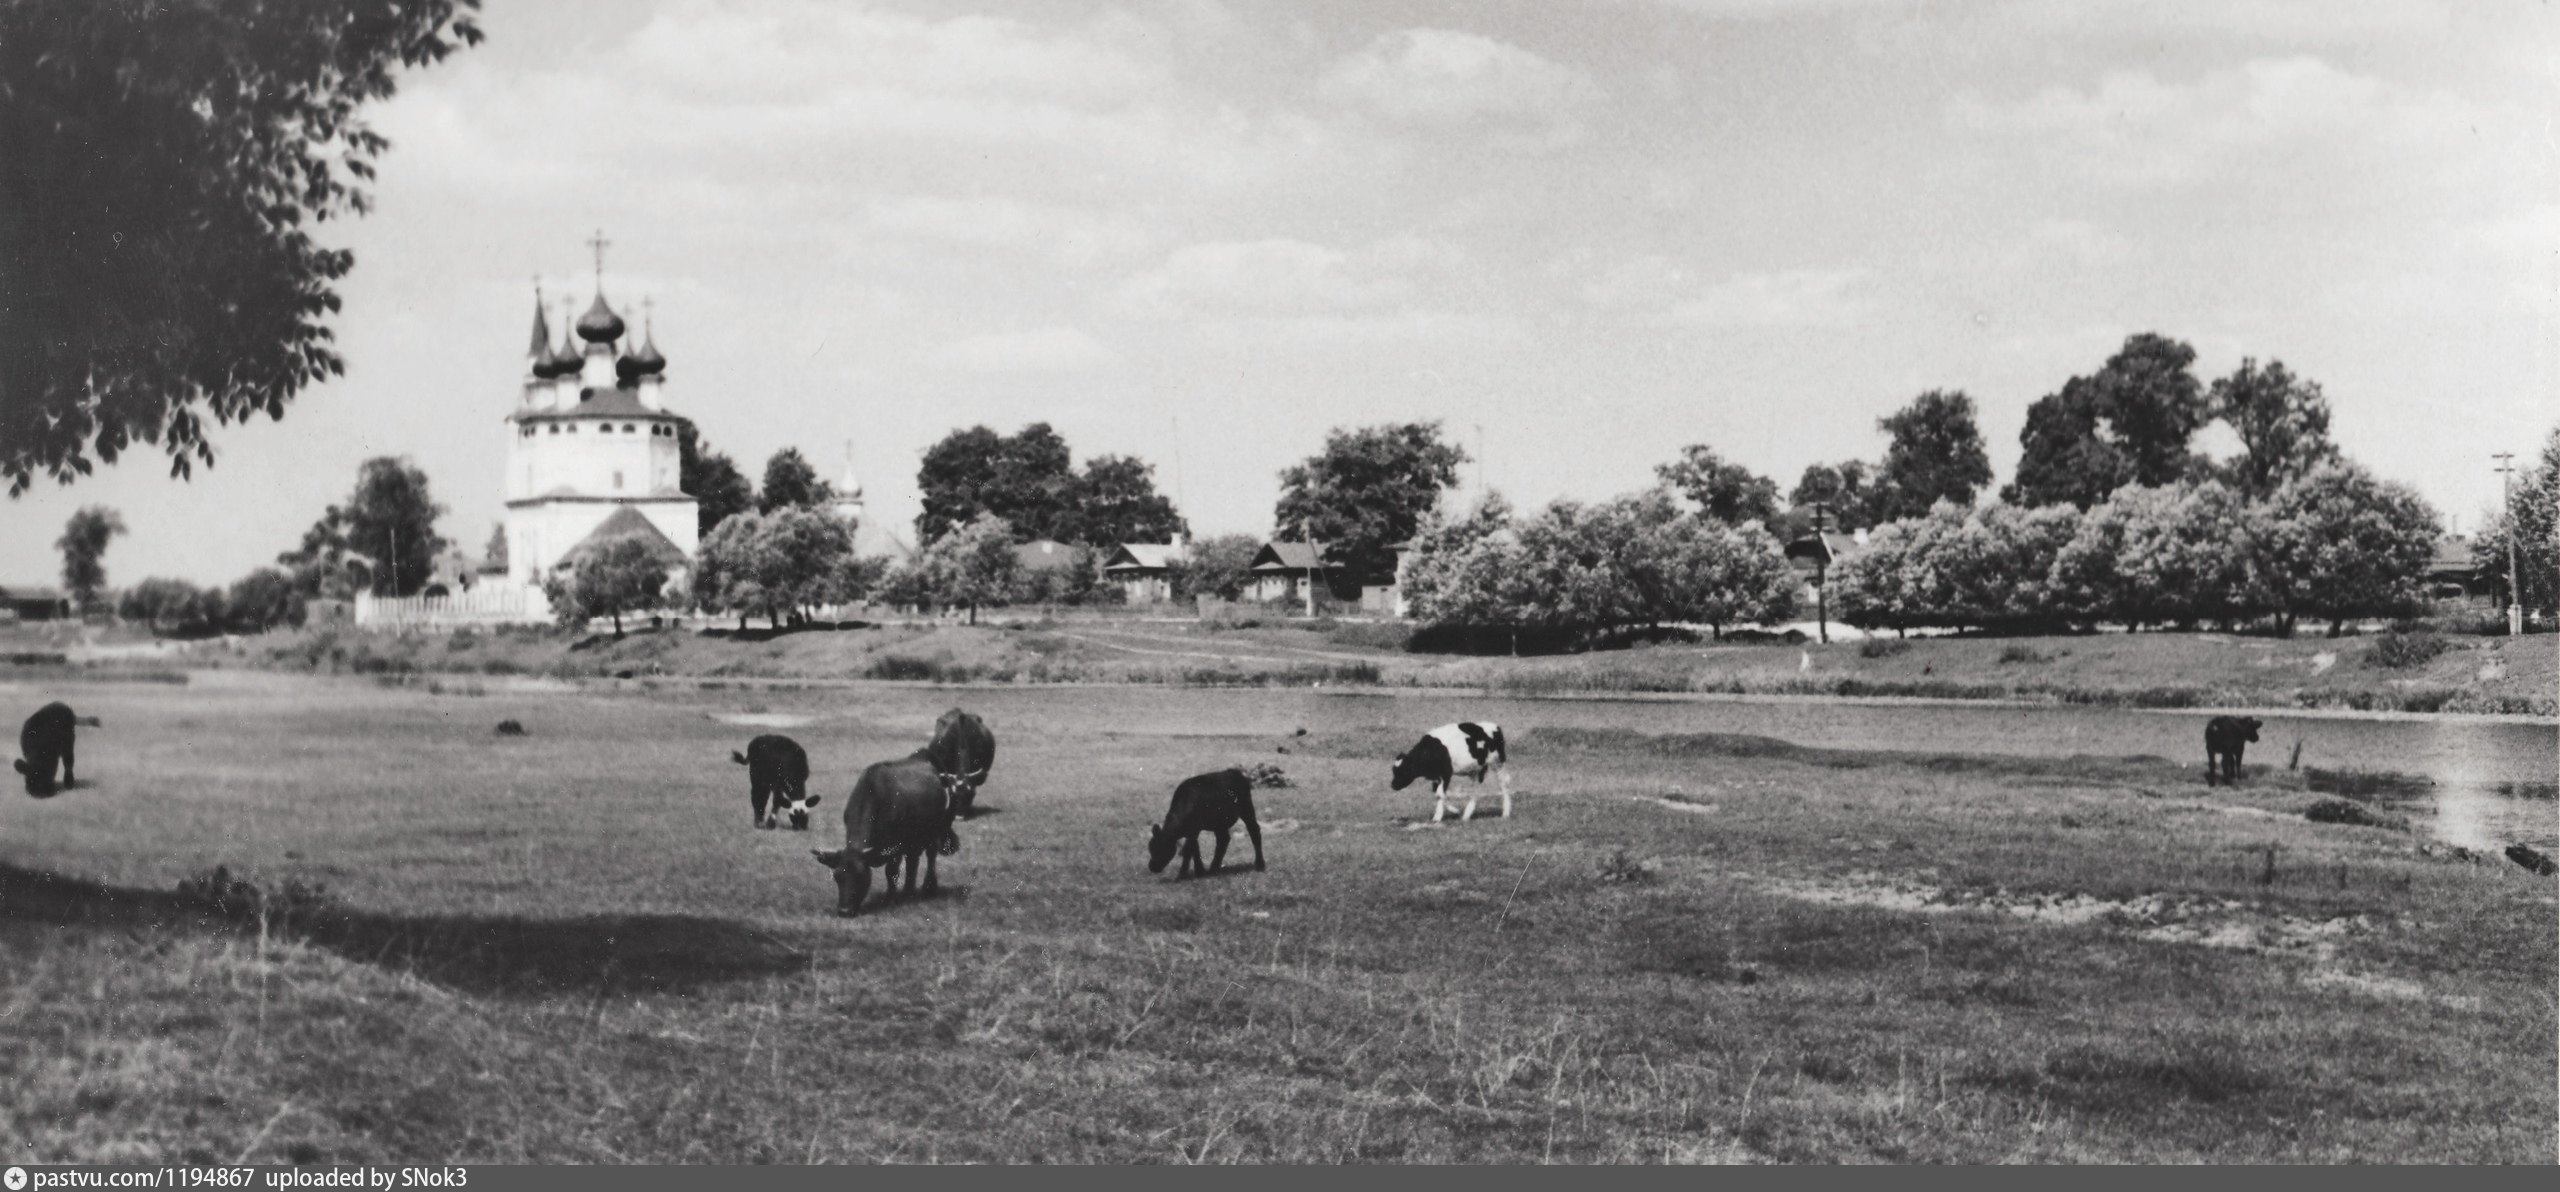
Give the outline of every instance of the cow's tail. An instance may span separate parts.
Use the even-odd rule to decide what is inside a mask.
[[[741,753],[733,750],[732,753],[732,759],[734,763],[742,765],[747,765],[751,764],[748,758]]]

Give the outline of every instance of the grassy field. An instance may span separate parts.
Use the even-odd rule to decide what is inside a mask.
[[[17,685],[11,705],[62,695],[107,725],[83,734],[84,787],[48,801],[0,796],[0,1147],[12,1161],[368,1161],[2553,1161],[2555,882],[2421,853],[2410,834],[2303,820],[2317,794],[2282,772],[2212,793],[2164,759],[1879,755],[1805,749],[1757,738],[1512,726],[1518,818],[1428,827],[1429,797],[1385,790],[1385,759],[1424,728],[1377,699],[1377,721],[1300,734],[1305,693],[1146,688],[598,692],[516,689],[504,678],[429,689],[244,671],[171,684]],[[832,917],[833,883],[817,864],[858,764],[907,752],[955,701],[986,713],[1001,742],[993,779],[935,898],[893,898],[855,921]],[[1270,869],[1183,882],[1146,874],[1142,835],[1182,775],[1254,760],[1280,764],[1295,785],[1259,794]],[[771,723],[810,747],[823,831],[756,832],[729,750]],[[255,911],[179,887],[217,864],[270,894]]]
[[[1066,619],[1018,619],[974,627],[934,621],[790,632],[637,631],[620,640],[537,629],[400,635],[325,628],[240,640],[151,646],[132,643],[100,654],[91,669],[223,665],[335,673],[686,677],[701,679],[994,681],[1026,684],[1093,682],[1191,686],[1364,686],[1483,689],[1514,694],[1673,692],[2016,700],[2130,707],[2342,708],[2387,711],[2560,715],[2560,639],[2429,635],[2430,655],[2393,657],[2381,636],[2273,638],[2202,633],[1849,641],[1810,645],[1675,643],[1526,658],[1417,653],[1402,648],[1411,627],[1392,623],[1275,621],[1238,628],[1178,619],[1080,616]]]

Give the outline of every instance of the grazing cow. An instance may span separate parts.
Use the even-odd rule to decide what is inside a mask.
[[[21,758],[14,762],[14,769],[24,776],[26,791],[31,797],[44,798],[74,786],[75,726],[99,727],[102,721],[95,717],[78,717],[65,703],[53,702],[41,708],[27,719],[22,728],[20,743]],[[53,777],[57,759],[61,770],[61,780],[58,788]]]
[[[1191,777],[1177,785],[1164,823],[1151,826],[1148,842],[1149,873],[1161,873],[1179,850],[1183,861],[1176,878],[1221,870],[1234,825],[1241,820],[1256,852],[1254,868],[1258,871],[1265,869],[1259,829],[1252,801],[1252,783],[1239,769],[1231,769]],[[1203,831],[1214,833],[1217,842],[1214,856],[1206,867],[1201,866],[1198,834]]]
[[[948,793],[956,818],[973,818],[976,789],[987,779],[996,751],[992,733],[978,716],[955,707],[938,718],[931,742],[922,753],[931,760]]]
[[[835,872],[838,891],[837,914],[856,916],[870,887],[870,868],[886,866],[884,894],[896,886],[896,865],[902,858],[906,864],[906,892],[915,893],[918,857],[925,867],[924,890],[938,889],[935,855],[956,850],[956,836],[950,832],[950,811],[945,787],[932,764],[923,757],[911,757],[867,766],[855,784],[844,809],[845,848],[831,851],[811,850],[817,860]]]
[[[787,736],[768,734],[752,738],[744,754],[733,751],[733,762],[749,767],[751,804],[755,825],[762,830],[776,828],[778,817],[787,810],[792,830],[807,830],[810,810],[822,801],[822,796],[808,796],[805,789],[810,768],[804,748]]]
[[[1400,791],[1418,779],[1430,782],[1437,799],[1433,821],[1438,823],[1449,810],[1448,790],[1458,775],[1471,775],[1480,787],[1489,770],[1497,777],[1505,820],[1511,817],[1511,782],[1507,768],[1507,754],[1501,728],[1491,723],[1462,722],[1435,728],[1404,754],[1395,759],[1390,788]],[[1468,792],[1462,820],[1472,819],[1478,793]]]
[[[2262,720],[2254,717],[2217,716],[2209,720],[2205,728],[2205,741],[2208,758],[2207,777],[2209,787],[2216,784],[2217,775],[2235,785],[2240,781],[2245,743],[2258,741]]]

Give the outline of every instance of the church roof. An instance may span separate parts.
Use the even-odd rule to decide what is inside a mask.
[[[641,513],[628,505],[616,510],[578,543],[563,554],[557,566],[573,566],[589,554],[617,538],[634,537],[642,541],[658,560],[672,566],[684,566],[690,561],[681,549]]]
[[[521,409],[510,415],[515,421],[526,422],[565,420],[591,417],[606,418],[644,418],[678,420],[677,416],[663,409],[652,409],[641,403],[633,390],[616,387],[605,389],[590,389],[582,391],[582,398],[577,406],[560,410]]]

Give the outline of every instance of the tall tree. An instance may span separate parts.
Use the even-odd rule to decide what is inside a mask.
[[[764,471],[758,510],[768,514],[787,508],[821,509],[834,497],[832,487],[818,475],[815,469],[796,447],[784,447],[770,457]]]
[[[484,548],[480,566],[483,571],[504,573],[508,570],[510,561],[509,549],[504,522],[493,523],[491,534]]]
[[[446,509],[432,500],[425,472],[405,458],[377,457],[362,464],[355,489],[342,511],[344,550],[363,556],[370,563],[371,587],[375,594],[399,597],[413,596],[431,580],[436,559],[451,544],[435,532],[435,523]]]
[[[2188,443],[2212,413],[2203,389],[2191,371],[2196,352],[2184,343],[2147,331],[2130,336],[2095,374],[2073,379],[2029,408],[2016,481],[2002,493],[2004,500],[2031,506],[2068,502],[2086,510],[2127,482],[2159,487],[2188,477],[2198,469]]]
[[[2338,636],[2349,617],[2402,614],[2416,607],[2440,529],[2435,513],[2407,486],[2378,479],[2355,464],[2333,460],[2285,483],[2255,509],[2263,583],[2289,633],[2297,614],[2329,618],[2329,636]]]
[[[1819,504],[1829,512],[1824,529],[1851,530],[1874,527],[1885,520],[1886,491],[1876,470],[1867,462],[1853,459],[1834,464],[1808,464],[1788,499],[1790,504],[1800,508]]]
[[[324,319],[340,307],[333,287],[353,269],[353,254],[315,242],[305,225],[370,207],[364,186],[389,143],[364,122],[363,105],[393,95],[395,68],[431,63],[482,36],[470,16],[478,0],[356,0],[247,6],[215,0],[21,0],[0,6],[0,470],[18,495],[41,473],[65,483],[140,440],[161,447],[179,478],[214,459],[205,425],[281,414],[301,388],[344,370]]]
[[[981,514],[992,514],[1006,521],[1021,542],[1044,538],[1076,541],[1082,486],[1072,468],[1069,446],[1046,422],[1034,422],[1009,437],[982,425],[953,431],[926,451],[917,477],[923,507],[916,522],[920,540],[928,543],[968,524]]]
[[[1077,481],[1075,503],[1064,523],[1062,540],[1109,549],[1128,542],[1163,542],[1186,530],[1186,524],[1170,501],[1156,490],[1152,477],[1152,466],[1132,456],[1104,455],[1089,459]]]
[[[2474,543],[2474,566],[2493,580],[2501,593],[2509,589],[2511,566],[2517,573],[2522,595],[2509,594],[2507,600],[2531,609],[2551,610],[2560,607],[2560,428],[2555,428],[2545,443],[2538,466],[2523,469],[2511,481],[2513,490],[2486,520]],[[2508,543],[2512,537],[2516,548],[2511,554]]]
[[[90,505],[76,511],[67,521],[62,536],[54,543],[63,555],[63,582],[74,604],[84,613],[95,606],[106,582],[103,556],[111,539],[127,530],[117,510],[101,505]]]
[[[301,625],[306,617],[305,602],[290,576],[274,567],[260,567],[232,584],[226,598],[231,627],[238,632],[255,633],[282,625]]]
[[[1655,467],[1658,478],[1698,505],[1708,517],[1736,526],[1747,521],[1772,522],[1780,512],[1777,483],[1740,465],[1725,461],[1708,444],[1693,444],[1682,449],[1681,458]]]
[[[1468,458],[1462,448],[1443,441],[1438,421],[1370,426],[1352,432],[1338,428],[1328,433],[1323,452],[1281,472],[1282,491],[1274,514],[1279,537],[1323,543],[1334,559],[1362,577],[1387,574],[1394,562],[1389,546],[1411,539],[1436,507],[1442,492],[1458,484],[1458,466]]]
[[[2228,424],[2242,441],[2242,452],[2227,468],[2238,489],[2250,499],[2263,499],[2284,483],[2338,457],[2338,450],[2329,438],[2330,409],[2318,383],[2294,377],[2281,361],[2270,361],[2262,370],[2253,359],[2245,359],[2233,375],[2213,382],[2208,398],[2212,415]]]
[[[967,608],[970,624],[976,624],[979,607],[1003,602],[1015,590],[1019,560],[1014,551],[1018,533],[1000,517],[982,513],[960,528],[935,540],[923,553],[922,564],[933,599],[942,604]]]
[[[754,485],[727,454],[711,449],[703,440],[690,420],[679,423],[680,489],[696,499],[698,540],[707,539],[713,529],[728,517],[758,508]]]
[[[1882,512],[1887,520],[1922,516],[1940,499],[1968,507],[1992,475],[1971,398],[1963,393],[1934,390],[1921,394],[1902,410],[1878,421],[1890,440],[1879,479],[1888,494]]]
[[[568,574],[547,576],[542,584],[560,623],[574,629],[596,616],[610,616],[615,637],[624,637],[622,614],[656,607],[669,578],[669,567],[645,541],[633,534],[615,537],[584,553]]]
[[[2030,405],[2021,434],[2022,451],[2015,478],[2000,493],[2003,503],[2032,507],[2066,504],[2085,510],[2105,501],[2111,493],[2134,480],[2134,461],[2101,429],[2102,407],[2098,384],[2088,378],[2073,377],[2062,388]]]
[[[1191,544],[1186,558],[1175,563],[1169,570],[1175,599],[1209,598],[1232,601],[1241,599],[1245,590],[1252,582],[1250,567],[1261,543],[1250,535],[1231,534],[1206,537]]]

